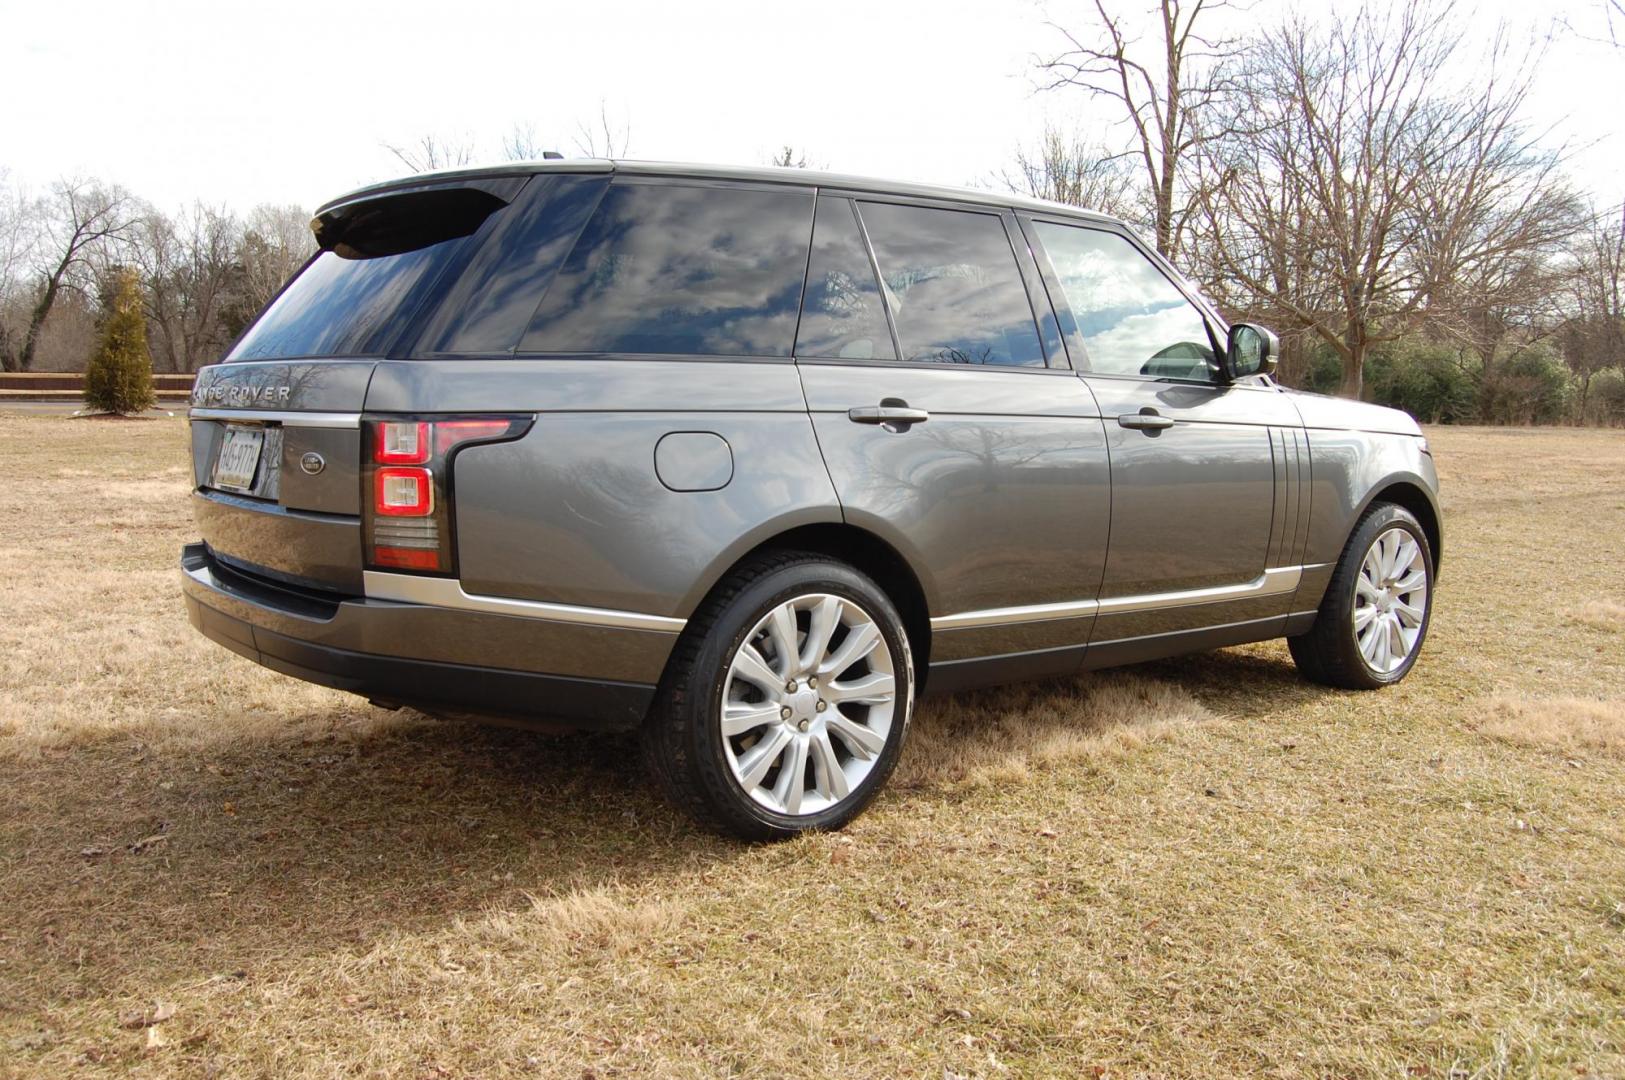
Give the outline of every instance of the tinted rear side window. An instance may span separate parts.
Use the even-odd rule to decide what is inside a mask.
[[[1002,220],[990,214],[869,202],[861,203],[861,214],[892,303],[905,360],[975,365],[1042,366],[1046,365],[1031,307]]]
[[[873,267],[849,200],[821,195],[818,200],[806,289],[795,350],[797,357],[896,360],[896,356]]]
[[[425,355],[509,353],[517,346],[549,282],[564,260],[586,220],[608,185],[608,179],[600,176],[560,175],[534,177],[523,193],[503,215],[457,282],[447,293],[421,336],[419,353]]]
[[[605,352],[688,354],[723,356],[790,356],[793,345],[812,224],[812,194],[735,188],[619,182],[611,186],[543,300],[519,348],[524,352]]]
[[[484,192],[453,190],[384,197],[361,205],[341,240],[328,243],[255,322],[229,354],[228,361],[277,357],[377,355],[386,352],[402,329],[433,293],[455,278],[475,242],[477,231],[503,203]]]

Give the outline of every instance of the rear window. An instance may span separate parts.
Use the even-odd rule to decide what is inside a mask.
[[[226,359],[233,361],[291,357],[375,355],[385,353],[401,330],[434,291],[455,278],[484,222],[504,203],[493,195],[473,189],[453,189],[381,197],[324,223],[322,250],[296,277],[243,336]]]
[[[617,353],[789,357],[793,346],[812,229],[813,197],[808,193],[680,184],[621,182],[611,186],[542,300],[519,349],[523,352]]]

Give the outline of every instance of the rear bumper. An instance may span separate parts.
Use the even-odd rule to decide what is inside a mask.
[[[236,572],[217,561],[203,544],[192,544],[182,549],[183,590],[190,621],[204,636],[268,668],[311,682],[381,700],[559,722],[586,729],[620,731],[636,729],[646,714],[676,634],[575,625],[363,598],[331,600],[277,586]]]

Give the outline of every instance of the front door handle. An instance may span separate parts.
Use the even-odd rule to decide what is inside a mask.
[[[1157,414],[1154,410],[1147,409],[1139,413],[1119,415],[1117,419],[1120,426],[1127,429],[1146,430],[1160,430],[1172,427],[1175,423],[1174,419]]]
[[[894,405],[881,405],[850,408],[847,413],[850,420],[857,423],[880,425],[907,425],[926,422],[930,419],[930,414],[926,410]]]

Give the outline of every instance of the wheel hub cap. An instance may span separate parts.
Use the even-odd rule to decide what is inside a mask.
[[[886,745],[896,704],[896,683],[892,657],[876,621],[853,600],[826,594],[813,594],[788,600],[763,616],[736,651],[725,679],[720,724],[725,755],[736,783],[756,802],[779,814],[802,817],[827,810],[850,796],[868,776]]]
[[[1417,539],[1404,529],[1391,528],[1378,535],[1364,558],[1356,584],[1352,623],[1356,641],[1364,663],[1374,672],[1386,675],[1402,667],[1415,650],[1420,638],[1428,604],[1428,584],[1426,562]]]

